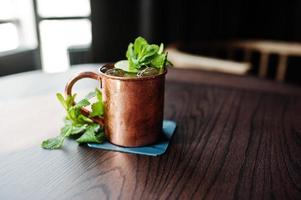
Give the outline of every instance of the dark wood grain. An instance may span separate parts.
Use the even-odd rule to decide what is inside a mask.
[[[158,157],[149,157],[91,149],[84,146],[78,146],[75,142],[67,141],[63,149],[56,151],[49,151],[39,148],[39,142],[45,137],[55,135],[60,128],[63,112],[50,93],[32,96],[7,102],[0,104],[0,109],[8,117],[0,119],[0,199],[301,199],[301,97],[296,88],[290,86],[274,84],[280,90],[269,89],[265,86],[273,83],[246,77],[246,79],[224,76],[225,84],[221,84],[216,80],[222,80],[223,75],[202,72],[180,71],[175,70],[170,73],[166,87],[165,118],[177,121],[178,127],[170,147],[165,155]],[[205,82],[194,77],[213,77]],[[251,84],[263,86],[255,89]],[[66,73],[65,78],[70,76]]]

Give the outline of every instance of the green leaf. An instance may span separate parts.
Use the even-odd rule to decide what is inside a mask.
[[[99,116],[97,117],[103,116],[104,112],[104,106],[102,100],[102,94],[100,90],[97,89],[95,90],[97,98],[97,103],[96,101],[93,105],[92,103],[91,110],[92,108],[91,117],[94,117]]]
[[[67,108],[67,104],[62,94],[61,93],[57,93],[56,96],[59,101],[65,109],[66,111],[68,107]]]
[[[95,90],[96,96],[98,100],[98,101],[102,101],[102,93],[97,87]]]
[[[82,100],[75,105],[76,108],[82,108],[86,106],[90,105],[90,102],[86,99],[84,99]]]
[[[88,142],[95,142],[99,143],[103,141],[105,137],[103,129],[99,125],[95,123],[88,117],[84,116],[81,112],[81,108],[90,105],[89,99],[90,99],[96,96],[97,100],[92,106],[92,113],[98,116],[102,116],[104,109],[102,99],[102,94],[100,90],[97,89],[93,92],[91,92],[82,100],[78,103],[76,105],[74,101],[76,94],[72,96],[68,95],[65,100],[62,94],[58,93],[56,96],[67,112],[67,116],[66,116],[64,121],[65,125],[62,129],[61,127],[60,135],[56,137],[48,139],[42,142],[41,146],[45,149],[58,149],[62,147],[64,142],[65,138],[74,135],[79,135],[78,141],[79,143]]]
[[[134,61],[130,60],[129,61],[129,72],[132,72],[137,71],[138,68],[136,67],[137,65],[132,62]]]
[[[96,124],[92,124],[88,126],[87,129],[89,129],[90,131],[90,129],[94,131],[95,132],[99,131],[101,129],[100,125]]]
[[[74,96],[70,96],[68,95],[66,99],[67,109],[71,108],[74,104],[74,99],[75,101],[76,94],[72,95]]]
[[[157,54],[157,53],[159,49],[160,48],[156,45],[149,45],[148,47],[147,45],[145,52],[142,57],[139,57],[139,62],[141,66],[146,65],[148,65]]]
[[[69,125],[65,126],[65,127],[61,129],[61,131],[60,135],[62,135],[64,137],[68,137],[72,132],[72,126],[67,126]]]
[[[103,116],[104,112],[104,106],[102,102],[97,102],[93,104],[92,103],[91,110],[92,108],[91,117],[96,117],[96,116],[98,117]]]
[[[73,125],[72,128],[70,135],[76,135],[81,133],[85,131],[88,125],[86,124],[82,124],[84,125]]]
[[[160,69],[164,67],[167,59],[167,53],[162,53],[164,54],[158,54],[151,62],[151,66],[157,68],[159,68]]]
[[[67,124],[62,128],[61,128],[60,132],[61,130],[61,135],[66,136],[67,135],[68,136],[70,132],[71,134],[72,129],[72,125],[71,124]]]
[[[81,114],[81,108],[85,107],[86,106],[90,105],[90,103],[86,98],[82,100],[75,105],[71,107],[67,110],[67,119],[71,120],[73,125],[88,123],[92,123],[93,121],[87,117]]]
[[[58,149],[62,147],[65,137],[63,135],[59,135],[59,136],[52,138],[46,140],[42,142],[42,148],[46,149],[50,149],[50,150],[54,149]]]
[[[129,68],[128,72],[137,72],[137,70],[141,69],[142,66],[155,67],[161,69],[165,67],[168,62],[167,61],[167,53],[164,53],[164,46],[162,42],[159,46],[155,44],[148,44],[146,40],[141,37],[139,37],[135,39],[134,44],[130,43],[127,50],[126,55],[129,65],[128,70]]]
[[[89,142],[98,143],[104,142],[103,141],[105,137],[104,134],[103,129],[101,129],[99,125],[93,124],[88,127],[81,137],[76,140],[79,143],[85,143]]]
[[[133,58],[135,57],[134,48],[133,42],[132,44],[131,42],[128,46],[127,53],[126,51],[126,56],[129,61]]]
[[[77,120],[79,113],[79,109],[76,108],[76,107],[72,107],[68,109],[67,114],[67,119],[71,120],[73,124],[74,123],[78,123],[78,120]]]
[[[94,121],[89,118],[81,114],[77,117],[78,122],[83,124],[86,123],[94,123],[92,122]]]
[[[148,45],[147,41],[143,38],[139,36],[139,37],[136,38],[134,44],[134,53],[137,55],[143,53],[143,49],[146,48],[144,47]]]
[[[46,140],[42,142],[42,148],[47,149],[58,149],[62,147],[64,140],[67,137],[71,134],[72,130],[72,126],[66,126],[61,129],[61,134],[59,136],[52,138]]]
[[[162,54],[164,50],[164,45],[165,44],[161,43],[158,51],[158,54]]]

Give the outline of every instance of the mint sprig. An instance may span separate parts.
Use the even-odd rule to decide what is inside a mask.
[[[104,106],[102,100],[102,94],[97,88],[95,91],[95,94],[97,98],[97,102],[93,103],[91,107],[92,108],[91,117],[103,116],[104,112]]]
[[[91,113],[91,117],[99,117],[103,116],[104,107],[102,101],[102,94],[97,88],[95,91],[90,93],[83,99],[76,104],[74,100],[76,96],[76,93],[72,96],[67,96],[65,99],[62,94],[58,93],[56,96],[66,111],[66,116],[64,122],[64,127],[60,129],[60,134],[53,138],[48,139],[42,142],[41,146],[45,149],[58,149],[62,147],[65,139],[70,136],[78,136],[77,142],[80,143],[94,142],[95,143],[102,143],[105,137],[103,127],[93,122],[92,120],[81,113],[81,109],[91,104],[89,100],[94,97],[97,96],[97,101],[91,105],[92,112]]]
[[[86,143],[91,142],[98,143],[102,143],[105,138],[104,134],[103,133],[103,129],[99,126],[101,125],[96,124],[92,124],[86,128],[84,133],[76,140],[79,143]]]
[[[148,43],[143,37],[139,37],[135,39],[134,43],[130,43],[128,46],[127,53],[126,51],[126,56],[129,62],[129,70],[130,72],[134,72],[138,70],[142,67],[144,66],[157,68],[159,69],[163,69],[166,65],[170,63],[167,58],[167,52],[164,52],[164,46],[161,42],[160,46],[159,46],[155,44],[148,44]]]

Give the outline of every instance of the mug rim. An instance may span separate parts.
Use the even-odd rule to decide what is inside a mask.
[[[164,72],[159,74],[150,76],[142,77],[122,77],[110,75],[108,75],[100,71],[101,68],[105,66],[106,66],[110,65],[108,66],[114,65],[114,63],[107,63],[109,64],[105,64],[98,68],[98,72],[99,72],[101,77],[104,77],[112,79],[127,81],[141,81],[145,80],[154,79],[158,78],[162,76],[165,76],[167,72],[167,68],[165,66]]]

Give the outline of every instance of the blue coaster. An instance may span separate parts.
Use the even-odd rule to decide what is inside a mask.
[[[130,148],[122,147],[118,146],[110,143],[111,142],[106,141],[101,144],[92,143],[88,143],[89,147],[101,149],[129,153],[144,155],[151,156],[158,156],[164,154],[166,151],[176,128],[176,122],[168,120],[164,120],[163,123],[163,132],[165,137],[161,140],[156,143],[156,144],[140,147],[128,147]]]

